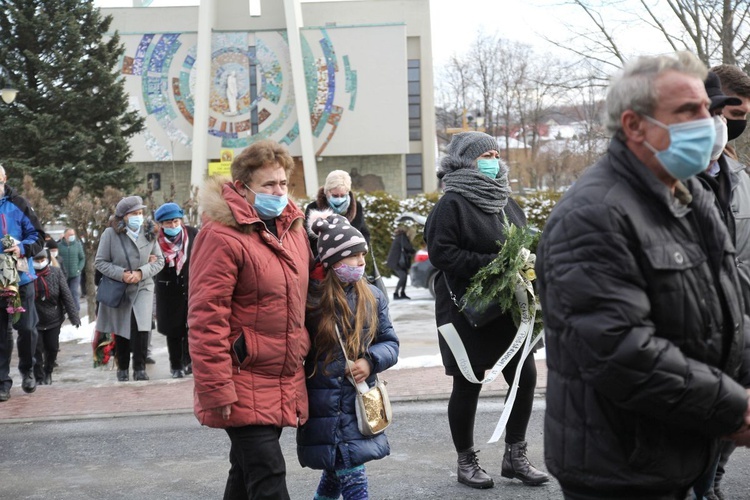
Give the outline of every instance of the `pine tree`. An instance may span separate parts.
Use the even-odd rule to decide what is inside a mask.
[[[127,162],[131,154],[127,139],[143,129],[143,121],[136,111],[128,110],[128,99],[117,69],[125,49],[117,33],[108,33],[112,18],[102,16],[91,0],[0,0],[0,63],[11,77],[11,84],[20,91],[12,105],[0,104],[0,160],[6,168],[12,184],[15,177],[18,186],[24,174],[29,174],[55,205],[67,195],[73,186],[80,186],[84,192],[98,197],[108,185],[128,191],[140,181],[137,170]]]

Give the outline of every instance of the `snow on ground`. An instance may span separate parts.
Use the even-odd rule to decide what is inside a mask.
[[[441,366],[442,362],[438,346],[434,312],[434,301],[427,289],[407,286],[406,292],[413,300],[392,300],[392,293],[397,283],[397,277],[382,278],[389,293],[389,310],[394,327],[401,342],[401,355],[398,362],[392,369],[408,369]],[[89,317],[84,315],[81,320],[82,324],[80,328],[76,328],[67,322],[61,327],[60,342],[90,343],[93,338],[95,323],[89,323]],[[535,355],[538,360],[545,357],[544,349],[540,349]],[[82,315],[86,313],[86,304],[85,299],[81,299]]]

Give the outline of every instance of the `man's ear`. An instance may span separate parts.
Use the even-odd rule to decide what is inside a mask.
[[[632,110],[625,110],[621,116],[621,126],[626,139],[631,142],[642,143],[645,139],[645,120],[642,115],[639,114]]]

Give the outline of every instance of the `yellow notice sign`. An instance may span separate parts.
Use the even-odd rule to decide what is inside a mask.
[[[231,166],[233,159],[234,153],[232,149],[222,149],[220,152],[220,162],[209,162],[208,171],[208,176],[219,175],[231,175]]]

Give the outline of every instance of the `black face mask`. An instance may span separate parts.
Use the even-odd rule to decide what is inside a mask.
[[[741,135],[744,131],[747,124],[747,120],[737,120],[727,119],[728,140],[731,141],[735,139]]]

